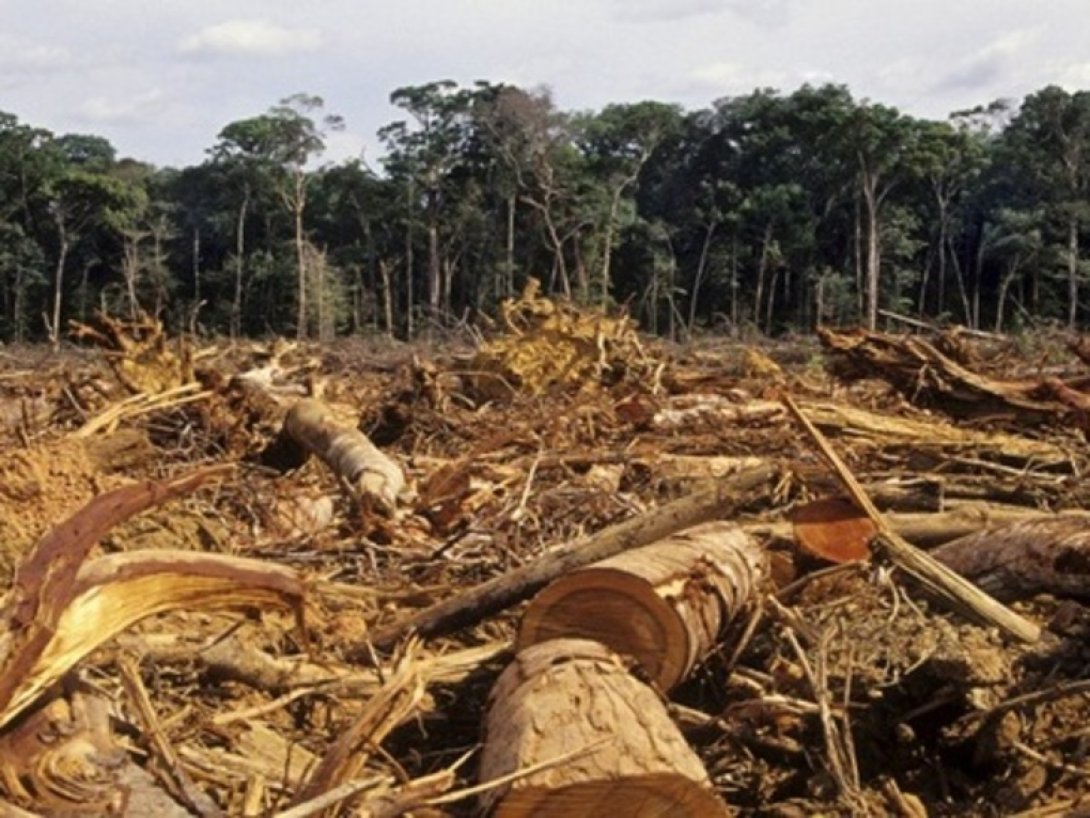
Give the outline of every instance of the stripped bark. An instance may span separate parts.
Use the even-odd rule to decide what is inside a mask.
[[[645,547],[624,553],[560,577],[535,597],[522,618],[517,647],[521,649],[555,638],[587,638],[603,643],[622,655],[633,656],[661,691],[668,691],[683,680],[714,647],[726,628],[753,605],[758,588],[768,575],[768,558],[754,540],[732,523],[714,522],[691,528]]]
[[[378,448],[359,430],[338,423],[329,408],[319,400],[305,399],[296,403],[289,412],[284,422],[284,432],[311,453],[316,455],[337,475],[346,481],[358,499],[375,501],[381,511],[391,511],[396,505],[398,496],[405,487],[405,478],[400,466]]]
[[[492,691],[485,721],[485,741],[480,764],[481,781],[494,780],[575,751],[579,757],[529,774],[483,793],[481,805],[496,818],[620,815],[725,816],[731,813],[713,792],[705,769],[671,720],[658,695],[627,673],[619,658],[603,645],[587,640],[563,639],[545,642],[521,652],[500,677]]]

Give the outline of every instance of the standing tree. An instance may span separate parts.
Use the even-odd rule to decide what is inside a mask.
[[[283,100],[263,115],[230,123],[220,133],[213,155],[242,162],[247,172],[256,168],[267,168],[273,172],[277,193],[292,218],[297,277],[296,332],[298,338],[307,338],[307,257],[304,223],[309,178],[305,166],[324,151],[326,131],[342,129],[343,121],[339,116],[325,115],[318,124],[313,117],[321,112],[324,103],[321,97],[304,94],[296,94]],[[251,189],[245,177],[242,182],[243,194],[239,212],[239,231],[241,235]],[[236,281],[236,300],[240,284]]]
[[[1090,219],[1090,91],[1068,92],[1056,86],[1050,86],[1027,97],[1002,137],[1003,148],[1009,161],[1023,172],[1033,184],[1035,194],[1049,209],[1053,219],[1062,225],[1067,285],[1067,324],[1073,329],[1077,321],[1081,267],[1080,241],[1082,228]]]

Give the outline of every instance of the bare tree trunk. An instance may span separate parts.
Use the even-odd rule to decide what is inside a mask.
[[[193,232],[192,255],[192,268],[194,288],[194,303],[200,304],[201,290],[200,242],[200,231],[199,227],[195,227]]]
[[[505,251],[505,273],[502,290],[500,294],[501,297],[510,297],[514,294],[515,240],[515,232],[517,197],[513,193],[507,200],[507,217]]]
[[[69,248],[69,239],[63,214],[59,211],[54,215],[58,233],[58,254],[54,277],[54,295],[51,327],[49,327],[50,341],[54,349],[59,348],[60,338],[60,327],[64,272]]]
[[[739,315],[739,308],[738,289],[739,289],[738,272],[737,236],[732,234],[731,244],[730,301],[730,309],[731,331],[732,335],[736,335],[738,331]]]
[[[230,329],[230,334],[233,339],[238,338],[241,332],[243,279],[245,266],[245,220],[249,205],[250,193],[248,185],[244,191],[243,201],[240,205],[236,226],[235,269],[234,292],[231,310]]]
[[[381,281],[382,291],[382,306],[385,332],[387,336],[392,337],[394,333],[393,314],[393,303],[390,270],[388,262],[384,259],[378,261],[378,269]]]
[[[972,311],[967,291],[963,269],[957,254],[954,250],[950,237],[948,235],[947,242],[951,261],[954,267],[955,280],[957,284],[966,324],[972,324]]]
[[[603,254],[600,283],[601,289],[600,303],[604,307],[608,302],[611,279],[611,259],[616,221],[624,186],[619,186],[613,190],[603,241]]]
[[[973,270],[972,316],[971,324],[971,328],[975,329],[979,329],[980,325],[980,307],[983,263],[985,252],[985,242],[982,234],[974,257]]]
[[[308,336],[307,315],[307,276],[306,253],[303,226],[303,217],[306,201],[306,178],[302,168],[297,168],[294,173],[294,194],[292,198],[292,208],[294,221],[295,244],[297,260],[297,319],[296,334],[298,339],[304,339]]]
[[[710,248],[716,225],[713,219],[707,224],[696,271],[690,299],[688,322],[688,331],[691,336],[695,324],[695,320],[700,290],[705,272]]]
[[[433,319],[437,319],[440,312],[442,293],[442,273],[439,246],[437,215],[435,211],[437,205],[435,201],[436,195],[433,190],[428,196],[428,213],[427,234],[428,256],[428,272],[427,293],[429,310]]]
[[[769,250],[772,237],[773,223],[769,221],[762,236],[761,251],[758,264],[756,287],[753,309],[753,322],[756,327],[760,326],[761,307],[768,265]]]
[[[1076,326],[1078,303],[1079,283],[1078,279],[1080,250],[1079,245],[1079,220],[1073,216],[1069,219],[1068,230],[1068,246],[1067,257],[1068,279],[1068,296],[1069,300],[1068,313],[1068,326],[1070,330],[1074,330]]]
[[[877,191],[877,178],[865,173],[862,182],[862,186],[866,227],[865,281],[866,295],[866,311],[865,316],[867,329],[876,330],[878,311],[880,266],[879,215],[879,201]]]
[[[860,318],[865,314],[864,296],[863,261],[863,252],[861,198],[857,193],[855,200],[853,254],[856,291],[857,311]]]
[[[1005,303],[1008,295],[1009,289],[1015,277],[1021,269],[1021,260],[1016,258],[1011,263],[1007,271],[1001,280],[998,292],[996,314],[994,329],[995,333],[1001,333],[1003,329]]]

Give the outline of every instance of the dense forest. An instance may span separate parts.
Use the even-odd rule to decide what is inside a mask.
[[[769,89],[722,99],[696,112],[654,101],[609,105],[596,112],[559,111],[548,92],[480,82],[470,87],[442,81],[394,90],[390,99],[405,115],[378,132],[385,150],[377,168],[361,160],[322,164],[326,136],[343,123],[312,95],[291,96],[259,115],[225,124],[200,165],[165,169],[123,157],[100,135],[57,135],[0,112],[0,338],[11,341],[63,339],[69,320],[87,320],[97,309],[120,315],[157,314],[176,329],[235,336],[280,333],[324,339],[344,333],[386,333],[403,338],[477,317],[536,277],[547,290],[586,304],[625,304],[647,330],[679,339],[705,328],[726,332],[806,330],[819,323],[878,323],[886,311],[1000,331],[1052,322],[1074,327],[1090,317],[1079,288],[1090,267],[1079,249],[1090,222],[1090,94],[1048,86],[1016,104],[995,103],[933,122],[854,96],[843,85],[803,86],[789,95]]]

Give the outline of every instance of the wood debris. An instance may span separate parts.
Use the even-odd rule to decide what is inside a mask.
[[[4,814],[241,815],[595,815],[657,805],[670,814],[753,816],[1062,814],[1090,802],[1085,747],[1090,620],[1085,583],[1090,509],[1085,341],[914,330],[914,335],[824,331],[821,343],[660,345],[639,335],[630,320],[545,299],[531,287],[472,348],[407,348],[359,339],[321,346],[292,343],[201,345],[166,336],[157,322],[100,320],[77,331],[93,348],[47,353],[33,367],[0,360],[0,418],[7,445],[0,469],[1,568],[8,582],[0,613],[0,805]]]

